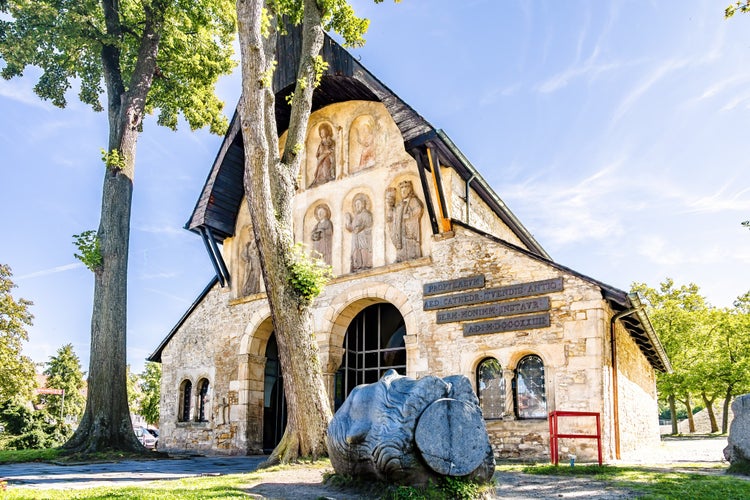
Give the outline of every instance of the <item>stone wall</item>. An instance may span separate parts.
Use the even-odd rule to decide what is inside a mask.
[[[605,456],[612,456],[611,391],[608,339],[610,311],[597,284],[517,249],[522,243],[472,191],[466,213],[465,185],[452,170],[441,168],[450,215],[514,245],[504,243],[461,227],[433,236],[426,212],[417,224],[422,236],[418,253],[405,260],[398,255],[393,236],[405,228],[394,225],[393,195],[398,206],[407,205],[399,191],[404,184],[411,184],[418,199],[436,199],[435,192],[422,193],[415,161],[404,152],[402,137],[381,103],[350,102],[329,106],[313,114],[294,211],[296,240],[327,253],[336,276],[314,303],[313,314],[324,374],[332,395],[334,374],[341,364],[345,333],[353,318],[366,307],[376,303],[393,303],[406,324],[406,372],[410,377],[465,375],[476,385],[476,368],[488,356],[497,359],[503,371],[506,393],[503,417],[488,424],[495,452],[500,457],[545,459],[549,452],[549,434],[546,419],[518,419],[512,389],[516,367],[526,355],[538,356],[543,362],[545,410],[599,411],[603,418]],[[163,351],[161,446],[165,451],[207,451],[230,454],[259,452],[262,446],[265,352],[272,330],[268,306],[257,274],[253,274],[252,243],[249,215],[243,202],[237,221],[235,237],[224,240],[223,254],[232,276],[232,289],[213,288],[185,322]],[[468,277],[484,276],[483,290],[544,281],[558,282],[560,287],[531,294],[550,305],[539,314],[548,324],[529,328],[518,326],[496,333],[466,335],[461,321],[438,323],[436,310],[424,310],[423,284]],[[618,333],[622,372],[619,383],[623,403],[634,406],[621,414],[629,449],[650,439],[656,410],[652,368],[625,332]],[[210,381],[206,422],[197,422],[194,414],[185,422],[179,422],[179,384],[190,379],[195,397],[201,377]],[[355,269],[353,219],[358,208],[370,211],[369,264]],[[596,456],[595,443],[579,441],[560,443],[561,453],[575,453],[583,459]],[[591,421],[567,421],[581,432],[590,432]],[[330,246],[322,246],[315,232],[324,233]]]

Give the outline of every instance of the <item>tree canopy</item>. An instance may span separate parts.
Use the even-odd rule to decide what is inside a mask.
[[[12,280],[12,270],[7,264],[0,264],[0,401],[7,401],[18,398],[28,401],[36,385],[34,364],[31,359],[22,354],[23,343],[29,340],[27,327],[32,325],[33,316],[28,309],[34,304],[23,298],[16,299],[11,292],[16,286]]]
[[[73,345],[69,343],[60,347],[55,355],[51,356],[44,373],[47,377],[46,387],[65,390],[64,397],[57,395],[48,395],[42,396],[47,410],[51,416],[58,418],[62,415],[64,420],[69,418],[77,420],[83,412],[85,404],[85,399],[83,392],[85,385],[84,373],[81,368],[80,359],[73,349]]]
[[[174,129],[178,123],[178,114],[182,114],[192,128],[207,126],[215,133],[223,133],[228,120],[221,112],[223,105],[213,94],[218,76],[230,71],[234,64],[231,58],[236,14],[229,0],[0,0],[0,55],[5,63],[0,73],[6,79],[21,76],[27,66],[37,66],[42,72],[34,90],[42,98],[64,108],[68,90],[77,85],[79,99],[98,111],[106,109],[109,127],[107,143],[103,156],[105,162],[100,223],[97,231],[82,239],[84,260],[94,273],[94,301],[92,310],[89,376],[86,408],[78,429],[65,446],[68,450],[86,453],[109,449],[138,451],[143,449],[134,436],[128,410],[126,385],[127,275],[133,184],[137,141],[147,114],[158,111],[158,123]],[[102,94],[107,94],[106,107],[99,101]]]
[[[139,65],[143,64],[143,36],[150,23],[160,22],[161,26],[155,33],[160,39],[152,83],[145,96],[145,110],[147,114],[158,109],[158,124],[175,129],[178,123],[178,115],[182,114],[193,129],[209,126],[213,133],[223,133],[228,123],[222,112],[223,104],[215,95],[214,86],[219,76],[229,73],[234,66],[232,45],[235,29],[233,3],[229,0],[154,0],[147,2],[124,0],[117,2],[94,0],[5,0],[0,3],[0,11],[11,15],[11,20],[0,20],[0,55],[5,63],[0,73],[5,79],[22,76],[27,66],[39,67],[43,72],[34,88],[37,95],[59,107],[66,107],[67,92],[78,86],[78,98],[98,112],[104,109],[100,99],[105,92],[105,72],[113,73],[115,79],[111,83],[119,93],[132,91],[143,84]]]

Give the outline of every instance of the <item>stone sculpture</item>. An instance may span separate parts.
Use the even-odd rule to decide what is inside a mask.
[[[466,477],[485,482],[490,480],[494,471],[495,461],[478,401],[467,378],[463,376],[451,376],[442,379],[434,376],[427,376],[417,380],[399,375],[393,370],[388,370],[378,383],[356,386],[336,414],[329,426],[327,440],[329,455],[336,473],[356,477],[413,485],[423,485],[442,476]]]
[[[729,461],[731,466],[743,469],[750,464],[750,393],[736,397],[731,406],[734,418],[730,426],[728,437],[728,445],[724,448],[723,453],[726,460]]]
[[[333,137],[333,128],[327,123],[323,123],[319,125],[318,130],[320,141],[316,154],[317,164],[313,181],[310,186],[311,187],[329,182],[335,178],[336,171],[335,152],[336,143]]]
[[[364,193],[360,193],[355,196],[353,201],[354,215],[347,212],[345,216],[345,228],[352,233],[350,273],[372,268],[372,236],[373,216],[369,209],[369,199]]]
[[[313,241],[313,250],[318,254],[317,256],[327,264],[332,265],[332,253],[333,225],[330,219],[331,215],[329,207],[324,204],[318,204],[314,211],[317,222],[312,231],[311,238]]]
[[[396,203],[396,192],[395,188],[389,188],[386,193],[386,205],[388,209],[388,220],[391,225],[391,239],[397,251],[396,262],[400,262],[422,257],[421,244],[421,217],[423,213],[423,203],[419,200],[414,192],[413,185],[410,180],[404,180],[399,183],[400,202]]]
[[[373,167],[376,163],[375,140],[374,142],[375,128],[371,118],[367,117],[360,121],[356,129],[356,138],[361,150],[359,161],[352,169],[352,173]]]

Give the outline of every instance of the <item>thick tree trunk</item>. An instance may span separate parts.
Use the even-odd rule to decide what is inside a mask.
[[[677,419],[676,404],[676,397],[671,393],[668,397],[668,401],[670,409],[670,417],[672,429],[672,435],[677,435],[679,432]]]
[[[265,38],[261,35],[262,0],[237,0],[239,34],[242,57],[243,93],[240,108],[245,154],[245,188],[278,345],[288,411],[286,431],[267,464],[294,461],[300,456],[321,456],[326,454],[325,433],[332,414],[319,359],[310,306],[290,284],[290,266],[292,262],[293,232],[292,206],[300,164],[296,153],[285,152],[284,160],[278,159],[278,138],[275,121],[273,90],[261,83],[272,63],[275,49],[275,30]],[[300,144],[304,141],[312,99],[313,85],[309,69],[303,70],[302,66],[311,66],[312,57],[318,54],[322,43],[322,31],[319,12],[315,0],[306,0],[305,5],[305,23],[300,74],[307,84],[296,88],[286,145]],[[310,34],[311,27],[318,27],[314,36]]]
[[[717,421],[713,407],[713,403],[716,397],[715,394],[710,400],[704,390],[703,392],[702,390],[701,395],[709,417],[711,429],[710,433],[717,433],[719,429]]]
[[[104,182],[100,225],[98,231],[103,265],[95,272],[94,304],[92,313],[90,358],[86,407],[80,425],[65,447],[74,452],[89,453],[108,449],[132,451],[144,450],[134,434],[127,402],[126,379],[126,329],[128,244],[129,240],[132,187],[133,156],[129,156],[129,168],[115,171],[107,169]],[[124,136],[124,141],[132,142],[131,152],[135,151],[135,132]]]
[[[126,348],[127,316],[127,276],[131,207],[137,141],[144,114],[146,99],[151,87],[156,66],[156,58],[167,2],[155,1],[144,7],[145,19],[138,57],[127,90],[122,79],[119,45],[105,45],[102,49],[102,63],[107,89],[109,130],[108,153],[117,152],[120,163],[107,165],[104,178],[100,224],[97,232],[102,260],[101,266],[95,270],[94,300],[91,325],[91,339],[86,408],[79,426],[64,447],[67,451],[86,454],[105,450],[146,451],[134,434],[127,399]],[[101,0],[108,34],[117,40],[122,34],[119,15],[119,3],[114,0]]]

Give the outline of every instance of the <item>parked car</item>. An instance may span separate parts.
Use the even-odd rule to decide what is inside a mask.
[[[157,440],[145,427],[137,426],[133,428],[139,441],[142,445],[148,449],[155,449],[156,447]]]
[[[155,444],[154,448],[155,450],[158,446],[159,438],[159,433],[158,429],[148,428],[147,427],[147,431],[152,434],[155,439]]]

